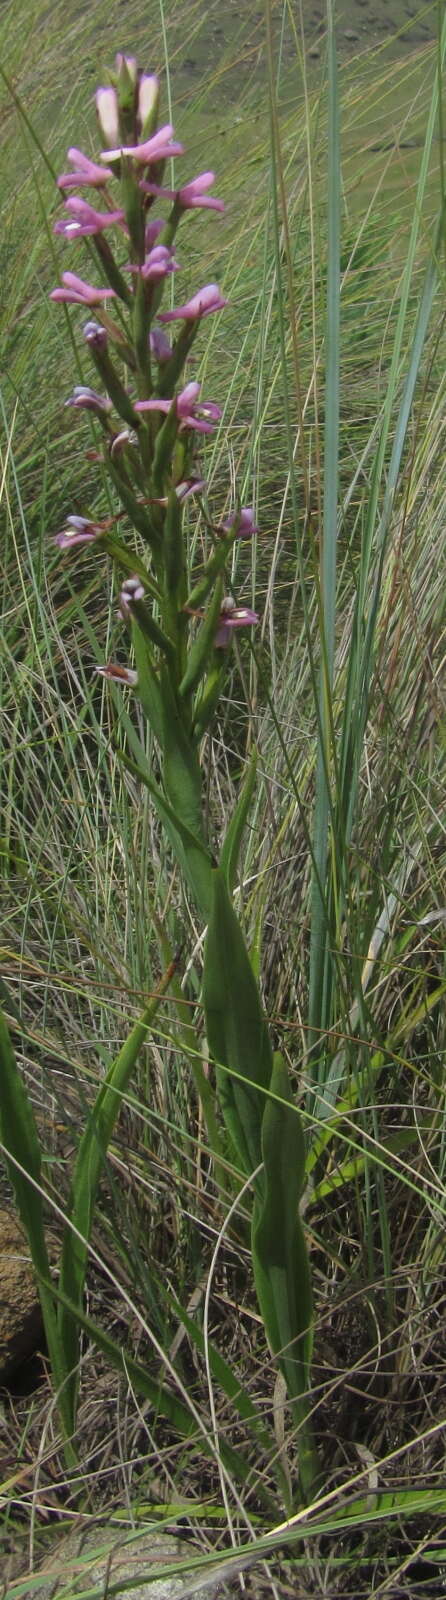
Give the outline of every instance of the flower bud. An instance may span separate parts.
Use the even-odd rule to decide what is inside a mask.
[[[108,343],[108,335],[106,329],[94,320],[89,320],[85,325],[83,331],[84,338],[88,345],[94,349],[101,350],[106,348]]]
[[[119,112],[123,120],[123,126],[132,128],[134,116],[137,79],[137,64],[135,58],[118,53],[115,62],[115,80],[117,88],[117,99]]]
[[[121,52],[117,52],[115,60],[115,71],[118,81],[121,74],[128,76],[135,86],[137,76],[137,62],[135,57],[127,56]]]
[[[123,584],[121,589],[119,605],[119,614],[123,620],[128,620],[132,614],[131,608],[133,603],[144,599],[145,592],[143,584],[138,576],[131,576],[126,579]]]
[[[138,94],[138,130],[144,139],[149,138],[155,130],[157,122],[159,99],[159,82],[157,76],[153,74],[142,74],[139,81]]]
[[[159,365],[163,365],[169,361],[172,353],[172,348],[170,342],[162,329],[155,327],[150,330],[150,351]]]
[[[100,128],[106,147],[120,146],[120,135],[118,101],[118,97],[115,89],[111,87],[101,87],[96,91],[95,102]]]

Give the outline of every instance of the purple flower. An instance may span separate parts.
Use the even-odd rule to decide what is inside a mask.
[[[112,171],[104,168],[93,162],[76,147],[71,147],[68,151],[68,158],[75,170],[71,173],[62,174],[57,181],[58,187],[64,190],[88,185],[94,187],[104,187],[113,175]]]
[[[69,239],[97,234],[116,224],[122,225],[125,221],[125,213],[121,210],[99,212],[78,196],[72,196],[65,202],[66,208],[70,213],[70,217],[56,222],[53,230],[55,234],[61,235]]]
[[[101,350],[106,348],[108,343],[108,335],[106,329],[94,320],[89,320],[85,325],[83,331],[83,335],[86,342],[94,349]]]
[[[248,607],[237,607],[234,600],[228,596],[223,602],[218,626],[214,641],[215,648],[227,648],[231,642],[231,638],[233,630],[255,625],[259,621],[258,614]]]
[[[131,157],[144,165],[155,163],[175,155],[180,155],[184,153],[184,147],[179,143],[172,140],[173,127],[168,123],[157,131],[152,137],[138,145],[117,147],[113,149],[105,151],[101,154],[101,160],[105,161],[120,159],[123,155]]]
[[[166,322],[178,320],[193,321],[219,310],[227,305],[228,301],[221,296],[218,286],[212,283],[205,286],[194,296],[182,306],[159,314],[159,322]]]
[[[123,620],[130,620],[132,613],[132,603],[140,601],[144,599],[145,591],[144,586],[141,580],[138,576],[131,576],[124,581],[121,589],[118,612]]]
[[[61,549],[65,549],[79,545],[94,542],[105,530],[104,525],[76,515],[68,515],[65,528],[54,537],[54,543]]]
[[[92,305],[100,304],[102,300],[115,296],[115,291],[110,288],[95,287],[89,284],[76,275],[70,272],[63,272],[62,277],[62,283],[64,287],[58,287],[51,292],[50,296],[52,300],[73,304]]]
[[[88,386],[79,385],[74,388],[72,396],[64,403],[68,407],[73,407],[79,409],[86,409],[98,413],[108,413],[112,408],[112,404],[109,398],[103,396],[98,392]]]
[[[95,669],[97,673],[107,679],[133,687],[137,686],[138,680],[138,676],[136,671],[111,662],[103,666]]]
[[[173,486],[178,499],[182,502],[187,498],[192,495],[199,492],[206,487],[205,480],[198,478],[190,478],[179,483]],[[168,506],[168,496],[156,498],[155,503],[164,507]]]
[[[222,529],[229,534],[233,529],[235,524],[237,524],[236,538],[248,538],[259,532],[259,528],[254,521],[253,507],[243,507],[237,512],[232,513],[230,517],[222,523]]]
[[[142,266],[132,264],[127,270],[140,274],[145,281],[157,283],[171,273],[177,270],[178,264],[171,249],[162,245],[155,245],[149,252]]]
[[[181,502],[192,495],[201,492],[206,486],[206,481],[200,478],[190,478],[175,485],[175,491],[178,498]]]
[[[161,411],[167,414],[174,403],[181,430],[190,427],[201,433],[213,433],[213,423],[221,418],[221,408],[210,402],[197,404],[200,393],[201,385],[195,382],[191,382],[177,395],[174,401],[159,398],[136,402],[135,411]]]
[[[170,342],[162,329],[156,327],[150,330],[149,343],[150,341],[150,350],[159,365],[163,365],[169,360],[172,353],[172,348]]]
[[[96,92],[95,98],[97,115],[102,136],[107,144],[114,145],[118,143],[119,137],[119,118],[118,97],[115,89],[111,87],[100,87]]]
[[[161,187],[153,183],[142,180],[140,187],[146,193],[172,200],[184,210],[202,208],[212,209],[223,214],[225,210],[224,202],[215,197],[206,194],[206,191],[215,180],[215,173],[208,171],[198,175],[188,183],[177,190]]]

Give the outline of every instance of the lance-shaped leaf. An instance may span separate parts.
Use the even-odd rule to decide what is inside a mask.
[[[220,866],[225,876],[229,891],[232,892],[237,871],[242,837],[250,806],[255,784],[257,768],[257,752],[253,750],[244,782],[232,817],[225,836],[220,858]]]
[[[131,616],[137,623],[141,632],[149,643],[154,645],[163,652],[165,656],[173,660],[174,656],[174,648],[170,638],[158,624],[150,612],[149,608],[144,601],[132,598],[128,605]]]
[[[132,625],[132,638],[138,682],[137,691],[142,707],[150,726],[158,741],[161,742],[162,734],[162,704],[158,677],[153,666],[147,644],[147,640],[138,623],[133,620]]]
[[[169,493],[164,526],[163,551],[166,593],[170,601],[176,602],[177,607],[183,604],[185,595],[184,544],[182,528],[182,507],[175,489],[171,489]]]
[[[207,921],[211,904],[212,874],[211,858],[203,840],[197,839],[180,815],[175,810],[153,779],[145,752],[137,733],[126,711],[122,707],[121,714],[122,722],[126,732],[129,745],[135,755],[135,765],[121,753],[120,758],[122,762],[148,789],[165,828],[175,856],[190,887],[205,921]]]
[[[272,1353],[277,1359],[286,1384],[295,1423],[301,1434],[298,1443],[303,1487],[308,1488],[316,1472],[306,1419],[305,1395],[307,1390],[312,1347],[312,1302],[309,1264],[304,1233],[299,1213],[299,1204],[305,1177],[305,1147],[301,1119],[292,1099],[287,1068],[282,1056],[278,1052],[275,1056],[269,1097],[265,1106],[262,1127],[262,1149],[264,1168],[263,1193],[259,1188],[255,1194],[252,1227],[252,1252],[255,1283],[259,1306]]]
[[[158,385],[159,394],[163,397],[170,397],[173,393],[174,387],[180,376],[199,328],[199,323],[190,322],[184,324],[174,346],[170,359],[160,371]],[[175,226],[169,225],[169,219],[160,238],[160,242],[168,246],[172,244],[175,234]]]
[[[203,997],[208,1045],[216,1065],[217,1087],[227,1128],[245,1172],[251,1173],[262,1160],[261,1131],[265,1100],[272,1073],[272,1053],[265,1017],[242,931],[231,901],[223,872],[218,868],[212,872],[212,902],[205,948],[203,987]]]
[[[160,536],[150,519],[145,509],[136,498],[118,467],[111,457],[107,456],[106,466],[115,486],[123,507],[135,529],[139,532],[141,536],[157,554],[160,547]]]
[[[7,1172],[13,1188],[18,1212],[26,1234],[36,1277],[55,1390],[57,1391],[60,1415],[66,1442],[66,1463],[72,1466],[76,1461],[76,1453],[69,1440],[71,1429],[66,1384],[70,1369],[69,1359],[59,1338],[52,1290],[50,1269],[45,1237],[43,1205],[41,1189],[41,1154],[38,1134],[31,1103],[18,1068],[5,1020],[0,1012],[0,1135],[4,1150]]]
[[[162,668],[160,674],[160,686],[163,722],[162,743],[164,784],[167,796],[174,810],[198,840],[203,840],[202,797],[202,778],[197,754],[189,738],[185,724],[185,711],[182,715],[166,671]]]
[[[206,672],[206,668],[213,649],[220,615],[223,596],[223,581],[220,577],[216,582],[214,594],[195,639],[189,651],[186,669],[180,685],[180,694],[184,699],[193,692]]]
[[[187,608],[193,610],[203,604],[217,577],[223,572],[229,552],[235,539],[235,535],[221,541],[214,550],[205,567],[201,577],[194,586],[187,598],[186,603]]]
[[[131,292],[116,262],[109,244],[103,234],[97,233],[93,237],[91,242],[97,253],[108,282],[118,296],[127,306],[131,306],[132,297]],[[122,330],[120,330],[120,340],[122,340]]]
[[[74,1431],[79,1377],[79,1324],[77,1314],[82,1306],[90,1238],[99,1182],[122,1101],[139,1054],[174,971],[172,963],[161,981],[158,991],[134,1026],[118,1054],[111,1064],[97,1095],[78,1148],[68,1206],[68,1221],[64,1232],[59,1283],[60,1291],[68,1297],[74,1309],[75,1315],[60,1301],[58,1316],[59,1337],[70,1375],[67,1386],[67,1399],[71,1409],[71,1424]]]
[[[179,426],[179,422],[174,399],[157,434],[155,443],[153,463],[153,471],[154,483],[158,493],[163,494],[164,490],[164,474],[169,469]]]
[[[155,1377],[149,1372],[148,1365],[140,1363],[116,1340],[91,1319],[82,1307],[77,1308],[65,1292],[58,1288],[54,1288],[55,1297],[71,1316],[75,1316],[81,1328],[95,1347],[102,1351],[112,1367],[121,1373],[136,1392],[144,1396],[154,1408],[155,1416],[161,1415],[167,1419],[177,1434],[185,1438],[190,1438],[194,1449],[200,1448],[206,1456],[215,1457],[212,1435],[205,1428],[201,1431],[197,1425],[196,1415],[176,1393],[174,1389]],[[222,1438],[219,1442],[219,1451],[226,1470],[239,1482],[247,1482],[252,1476],[252,1463],[246,1459],[240,1450],[232,1447]]]
[[[106,346],[96,345],[92,340],[89,347],[97,370],[104,384],[107,393],[119,415],[136,431],[140,425],[140,418],[135,412],[130,397],[121,381],[108,352]]]
[[[193,735],[195,742],[199,742],[212,722],[221,693],[223,683],[225,662],[216,662],[214,657],[214,662],[195,700],[193,711]],[[225,652],[221,651],[217,653],[223,657]]]

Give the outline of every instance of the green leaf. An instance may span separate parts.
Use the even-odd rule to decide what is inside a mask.
[[[110,1066],[98,1093],[78,1148],[68,1207],[68,1221],[64,1232],[59,1284],[61,1291],[68,1296],[77,1313],[82,1304],[90,1239],[98,1188],[108,1149],[125,1092],[138,1057],[173,972],[170,967],[160,987]],[[61,1302],[58,1317],[59,1336],[70,1375],[67,1386],[68,1402],[71,1408],[71,1427],[75,1427],[79,1369],[79,1327],[77,1318]]]
[[[185,595],[184,556],[184,545],[182,527],[182,507],[175,490],[171,489],[169,493],[164,526],[163,551],[166,593],[169,599],[180,606],[184,603]]]
[[[255,1194],[252,1227],[252,1250],[254,1275],[259,1306],[272,1353],[276,1356],[287,1387],[296,1426],[302,1431],[298,1442],[303,1483],[308,1486],[313,1477],[312,1452],[305,1428],[305,1408],[300,1404],[307,1390],[312,1347],[312,1303],[309,1264],[304,1234],[298,1208],[305,1177],[305,1147],[301,1119],[292,1099],[287,1068],[282,1056],[278,1052],[274,1057],[270,1094],[265,1107],[262,1126],[262,1148],[264,1168],[263,1194],[259,1189]]]
[[[174,853],[198,904],[203,916],[207,920],[211,898],[211,859],[204,842],[196,838],[190,829],[176,812],[152,777],[146,754],[136,731],[124,707],[121,713],[129,744],[135,756],[135,763],[131,762],[121,751],[120,759],[146,787],[151,795],[159,815],[164,825]]]
[[[108,454],[107,459],[107,469],[113,481],[122,504],[133,526],[155,553],[159,555],[160,543],[160,535],[150,520],[149,516],[139,500],[138,501],[120,469]]]
[[[272,1056],[268,1030],[242,931],[231,901],[223,872],[218,868],[212,872],[212,901],[205,949],[203,987],[203,997],[208,1045],[216,1065],[217,1087],[227,1128],[246,1174],[252,1172],[262,1160],[261,1131],[266,1091],[271,1080]]]
[[[229,892],[233,889],[238,868],[238,864],[241,842],[254,790],[257,770],[257,752],[253,750],[245,778],[236,807],[226,833],[220,857],[220,866],[226,880]]]
[[[213,664],[200,690],[194,705],[193,714],[193,735],[196,742],[200,740],[212,721],[221,692],[224,675],[224,664]],[[224,656],[224,651],[219,653]]]
[[[218,578],[215,587],[215,591],[204,618],[188,654],[186,670],[180,685],[180,696],[185,697],[191,694],[198,685],[205,673],[208,662],[214,647],[214,641],[220,615],[223,596],[223,580]]]
[[[159,680],[152,663],[144,634],[137,622],[132,621],[132,638],[138,682],[136,691],[150,726],[158,742],[161,743],[162,735],[162,709]]]
[[[81,1307],[77,1307],[60,1287],[54,1290],[55,1297],[76,1320],[95,1346],[103,1352],[112,1367],[120,1372],[129,1383],[153,1405],[155,1412],[165,1417],[180,1437],[188,1438],[207,1456],[214,1456],[213,1443],[199,1429],[196,1418],[179,1397],[159,1379],[152,1377],[147,1368],[139,1363],[88,1316]],[[246,1482],[252,1474],[252,1467],[239,1450],[232,1449],[220,1436],[219,1448],[225,1469],[239,1481]]]

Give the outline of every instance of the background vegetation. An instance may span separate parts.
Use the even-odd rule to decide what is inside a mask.
[[[254,554],[241,549],[234,572],[237,594],[262,612],[262,629],[235,652],[232,684],[208,760],[220,800],[213,827],[220,829],[255,739],[261,776],[246,835],[241,882],[246,932],[255,949],[275,1041],[285,1051],[313,1141],[304,1209],[311,1251],[316,1322],[312,1401],[323,1466],[323,1496],[292,1549],[278,1532],[273,1553],[244,1580],[252,1595],[438,1595],[446,1564],[444,1469],[444,991],[444,321],[444,137],[440,94],[442,6],[393,8],[400,37],[362,28],[362,9],[340,10],[341,219],[340,356],[330,369],[326,336],[333,272],[336,193],[326,180],[334,130],[328,127],[324,19],[309,7],[273,5],[269,30],[262,12],[231,5],[163,9],[97,3],[93,11],[17,1],[1,12],[2,367],[3,805],[1,833],[5,1008],[46,1151],[45,1192],[55,1247],[79,1128],[95,1088],[187,926],[182,987],[158,1012],[154,1042],[143,1052],[111,1146],[94,1231],[87,1311],[105,1338],[85,1337],[79,1424],[82,1467],[66,1478],[45,1363],[32,1395],[5,1397],[2,1421],[5,1441],[3,1547],[13,1577],[30,1549],[44,1547],[54,1519],[124,1506],[127,1520],[152,1517],[193,1531],[204,1552],[256,1545],[285,1519],[276,1468],[289,1473],[291,1432],[257,1315],[241,1213],[228,1215],[234,1188],[214,1185],[190,1058],[200,1050],[200,941],[145,795],[123,777],[113,751],[116,713],[92,674],[119,636],[101,559],[61,560],[50,540],[68,512],[102,514],[105,504],[94,461],[85,463],[84,434],[62,404],[84,360],[63,316],[47,300],[61,263],[50,226],[58,210],[54,181],[70,142],[95,152],[92,92],[118,47],[133,49],[147,68],[158,70],[193,172],[212,165],[229,208],[224,219],[188,227],[190,284],[216,278],[232,302],[195,369],[225,414],[205,457],[210,506],[222,513],[230,479],[256,508],[260,531]],[[154,1339],[177,1376],[171,1393],[194,1405],[195,1432],[187,1441],[138,1391],[131,1358],[155,1380],[161,1370]],[[324,881],[324,984],[311,987],[312,854],[321,835],[323,776],[328,783],[329,858]],[[327,513],[339,538],[332,686],[328,670]],[[326,452],[339,396],[339,475]],[[267,1427],[269,1443],[254,1441],[247,1403]],[[244,1483],[235,1474],[235,1452],[247,1463]],[[327,675],[320,709],[321,638]],[[326,757],[316,778],[318,743]]]

